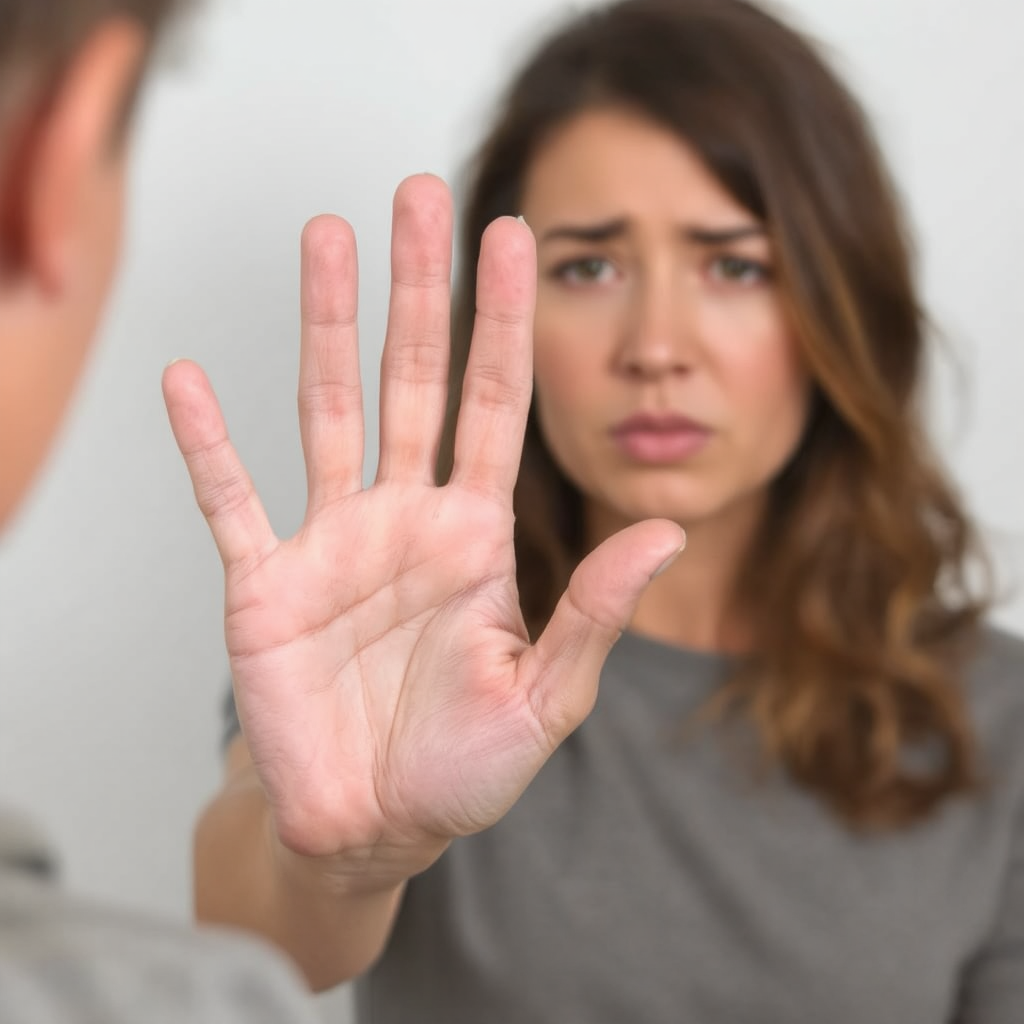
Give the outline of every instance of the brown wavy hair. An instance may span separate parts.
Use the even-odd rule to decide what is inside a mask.
[[[452,439],[474,315],[475,271],[483,230],[495,217],[519,211],[522,184],[532,158],[558,128],[583,111],[606,107],[628,110],[671,130],[696,151],[727,192],[766,226],[779,260],[779,286],[814,386],[811,416],[797,453],[771,486],[767,513],[735,587],[732,608],[751,632],[751,648],[713,705],[749,715],[771,760],[855,827],[895,827],[923,818],[946,798],[975,789],[980,775],[976,745],[959,678],[988,601],[971,586],[986,561],[961,503],[929,447],[918,405],[928,324],[916,294],[910,241],[894,188],[864,113],[809,40],[762,9],[740,0],[626,0],[577,15],[543,44],[513,80],[493,127],[470,166],[453,319],[452,384],[438,479],[450,472]],[[582,497],[553,462],[531,411],[515,495],[517,572],[524,617],[533,636],[542,630],[583,551]]]

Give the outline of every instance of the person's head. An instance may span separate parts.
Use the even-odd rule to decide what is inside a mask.
[[[0,0],[0,528],[10,517],[44,457],[77,380],[108,291],[117,255],[122,214],[127,130],[134,99],[156,31],[179,0]]]
[[[605,531],[646,516],[675,517],[698,542],[702,523],[733,519],[738,550],[721,554],[737,564],[729,611],[751,646],[732,691],[747,700],[765,741],[793,773],[856,822],[908,820],[972,779],[970,735],[939,648],[967,633],[979,610],[964,591],[965,562],[973,537],[956,499],[929,454],[916,407],[927,331],[915,290],[909,239],[889,177],[862,109],[805,37],[745,0],[625,0],[580,13],[539,47],[512,81],[500,113],[473,162],[462,228],[461,274],[456,293],[451,426],[473,315],[474,269],[483,228],[498,215],[523,213],[538,237],[539,272],[534,397],[515,500],[520,587],[530,632],[541,629],[576,562]],[[933,778],[910,780],[901,772],[900,747],[924,735],[939,734],[947,753]]]

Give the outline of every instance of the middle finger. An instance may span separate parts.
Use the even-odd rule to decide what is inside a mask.
[[[452,207],[450,193],[440,178],[421,174],[402,182],[395,195],[392,243],[392,283],[386,339],[381,364],[380,397],[380,456],[377,481],[398,480],[432,483],[448,389]]]

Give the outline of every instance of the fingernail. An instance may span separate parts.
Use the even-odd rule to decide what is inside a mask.
[[[658,577],[668,569],[677,559],[686,547],[685,542],[663,562],[655,571],[651,576],[651,579]]]

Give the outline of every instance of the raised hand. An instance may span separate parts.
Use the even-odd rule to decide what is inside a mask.
[[[592,708],[601,664],[650,578],[682,545],[680,528],[662,520],[639,524],[610,539],[581,563],[543,636],[531,647],[519,611],[514,569],[512,496],[531,391],[531,338],[536,272],[533,239],[525,224],[499,219],[485,233],[479,267],[478,310],[457,432],[451,482],[435,487],[433,474],[447,392],[452,212],[447,188],[436,178],[421,176],[404,181],[395,196],[390,314],[381,367],[380,456],[376,482],[362,488],[363,415],[357,354],[355,245],[350,226],[336,218],[317,218],[305,228],[302,247],[302,326],[299,409],[308,484],[307,516],[296,536],[280,541],[273,533],[251,483],[231,444],[212,389],[195,363],[175,363],[165,372],[164,393],[174,433],[225,567],[226,636],[242,728],[283,844],[300,855],[407,851],[410,871],[417,869],[417,850],[432,858],[449,838],[487,828],[510,807],[555,748]]]

